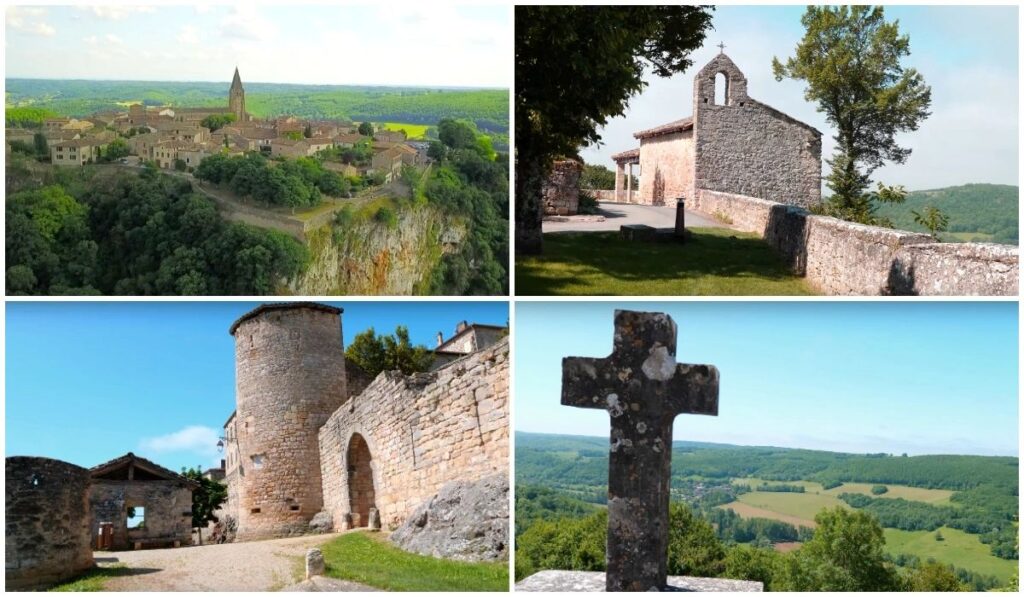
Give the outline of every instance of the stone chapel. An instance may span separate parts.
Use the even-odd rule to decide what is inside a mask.
[[[677,198],[694,199],[701,190],[739,194],[807,207],[821,201],[821,132],[810,126],[750,97],[747,93],[747,80],[735,63],[723,51],[703,67],[694,78],[692,116],[634,133],[640,147],[612,155],[616,165],[615,201],[652,205],[673,205]],[[632,189],[633,166],[639,166],[639,188]],[[716,103],[716,88],[723,85],[722,101]]]

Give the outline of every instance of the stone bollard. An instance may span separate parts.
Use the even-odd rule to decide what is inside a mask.
[[[353,527],[353,518],[351,513],[344,514],[343,526],[343,530],[351,530]]]
[[[674,233],[677,239],[681,242],[685,242],[686,238],[685,221],[685,203],[684,198],[680,197],[677,201],[676,217],[675,222],[675,228]]]
[[[312,548],[307,551],[305,559],[305,578],[308,580],[315,576],[323,576],[325,572],[325,564],[322,553],[318,548]]]
[[[381,524],[379,512],[376,508],[370,508],[369,512],[368,521],[368,527],[372,530],[380,531],[381,527]]]

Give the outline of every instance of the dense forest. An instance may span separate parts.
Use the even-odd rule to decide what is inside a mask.
[[[948,231],[939,235],[941,239],[951,241],[967,241],[971,240],[1009,244],[1019,244],[1018,206],[1019,202],[1019,186],[984,184],[969,184],[940,189],[909,192],[904,203],[894,204],[880,204],[876,215],[890,219],[895,228],[921,232],[926,232],[925,228],[915,222],[913,211],[920,212],[929,206],[936,207],[949,217]]]
[[[398,122],[433,125],[445,118],[468,119],[483,131],[500,134],[508,134],[508,90],[490,89],[300,85],[249,82],[245,84],[247,110],[258,118],[291,115],[302,118],[348,119],[353,121]],[[195,107],[226,104],[228,82],[210,82],[86,81],[78,80],[6,79],[7,123],[37,120],[54,115],[81,117],[102,110],[124,110],[128,103]]]
[[[673,442],[671,487],[673,501],[686,502],[697,517],[711,525],[716,539],[726,547],[770,548],[773,543],[798,541],[805,544],[816,534],[810,528],[762,518],[742,518],[734,510],[719,508],[749,491],[802,494],[807,490],[795,481],[814,481],[829,489],[849,482],[887,484],[954,491],[947,506],[887,497],[889,489],[882,485],[871,486],[871,495],[842,493],[837,497],[880,528],[932,531],[944,526],[975,535],[997,558],[1017,559],[1018,458],[1008,457],[958,456],[917,456],[878,454],[856,454],[767,447],[751,447],[693,442]],[[567,519],[580,520],[599,512],[605,500],[608,466],[606,438],[516,433],[516,534],[526,536],[527,551],[541,549],[532,544],[533,535],[553,532],[546,526]],[[959,567],[948,570],[961,586],[982,590],[1001,585],[994,577]],[[931,564],[900,553],[899,559],[885,562],[902,570],[902,583],[917,578],[909,570],[919,570]],[[762,553],[743,551],[743,557],[760,558],[776,566],[781,555],[765,548]],[[537,567],[528,553],[527,558],[523,574]],[[591,523],[581,522],[570,529],[587,529]],[[762,479],[755,483],[743,483],[746,478]]]
[[[223,220],[210,200],[195,192],[190,183],[161,173],[149,166],[139,174],[92,168],[67,170],[37,168],[32,160],[13,154],[7,164],[6,237],[6,272],[7,292],[14,295],[101,294],[142,295],[249,295],[272,294],[283,280],[294,277],[309,259],[307,248],[291,237],[281,233]]]

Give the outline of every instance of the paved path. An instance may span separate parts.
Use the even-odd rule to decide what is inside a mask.
[[[616,231],[624,224],[642,224],[658,228],[675,228],[675,206],[670,207],[604,202],[599,202],[600,215],[605,217],[604,222],[561,222],[545,221],[542,226],[543,232],[571,232]],[[701,214],[686,210],[686,227],[727,227],[722,223]]]
[[[94,552],[95,558],[99,566],[125,565],[130,570],[127,574],[107,580],[105,587],[110,591],[261,591],[280,590],[303,579],[295,577],[304,573],[299,563],[308,548],[320,545],[338,536],[336,533],[283,539],[176,548],[113,552]]]

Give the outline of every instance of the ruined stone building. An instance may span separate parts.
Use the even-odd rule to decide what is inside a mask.
[[[341,309],[316,303],[279,303],[263,305],[239,318],[230,328],[236,347],[236,410],[225,423],[225,472],[229,495],[226,511],[237,520],[237,539],[247,540],[307,533],[311,519],[322,510],[336,530],[368,526],[374,511],[385,528],[393,528],[449,480],[472,480],[508,471],[508,339],[475,349],[435,371],[407,376],[397,372],[382,373],[371,381],[346,362],[342,342]],[[463,341],[469,326],[451,340]],[[490,332],[479,325],[480,338]]]
[[[192,516],[192,493],[197,483],[130,452],[124,455],[90,469],[89,506],[90,510],[92,546],[98,550],[118,550],[154,547],[178,547],[191,544]],[[142,520],[140,525],[129,528],[129,512],[133,512]]]
[[[808,207],[820,202],[821,160],[821,132],[747,95],[747,81],[741,70],[722,52],[701,69],[693,81],[693,115],[636,133],[640,146],[611,156],[617,165],[615,198],[619,201],[653,205],[672,204],[678,198],[694,199],[701,190],[740,194]],[[639,188],[632,189],[633,165],[639,165]]]

